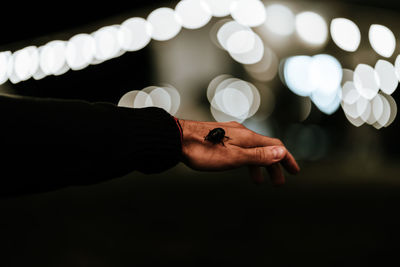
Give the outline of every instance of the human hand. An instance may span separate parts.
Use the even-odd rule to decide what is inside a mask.
[[[292,174],[297,174],[300,170],[299,166],[294,158],[279,139],[267,137],[256,133],[248,129],[240,123],[234,122],[204,122],[185,120],[179,120],[183,133],[182,151],[184,157],[183,162],[192,169],[203,171],[220,171],[237,168],[244,166],[248,166],[251,178],[257,183],[262,183],[264,179],[262,172],[262,167],[266,168],[269,174],[271,180],[274,185],[280,185],[285,183],[285,178],[281,166]],[[213,128],[223,128],[227,137],[224,140],[224,144],[214,144],[204,139]]]

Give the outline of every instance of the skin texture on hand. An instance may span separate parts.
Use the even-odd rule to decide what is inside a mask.
[[[234,122],[204,122],[185,120],[179,120],[182,127],[183,137],[182,147],[183,157],[183,162],[192,169],[202,171],[220,171],[238,168],[244,166],[248,166],[250,175],[254,182],[261,184],[264,180],[262,169],[264,166],[268,172],[273,185],[281,185],[285,183],[285,177],[283,173],[282,167],[291,174],[297,174],[300,170],[299,166],[294,158],[279,139],[267,137],[256,133],[248,129],[240,123]],[[230,138],[224,138],[224,144],[214,144],[204,138],[213,128],[223,128],[226,135]]]

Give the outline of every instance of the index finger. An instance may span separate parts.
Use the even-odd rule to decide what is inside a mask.
[[[261,135],[257,133],[250,130],[248,130],[249,132],[249,138],[245,139],[247,143],[246,145],[255,147],[258,146],[284,146],[283,142],[277,138],[273,138]],[[297,174],[300,170],[300,168],[298,164],[292,154],[288,151],[284,159],[280,162],[285,169],[290,173],[293,174]]]

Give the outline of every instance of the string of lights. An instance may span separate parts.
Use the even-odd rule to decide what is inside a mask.
[[[391,95],[396,89],[400,80],[400,55],[393,64],[383,59],[378,60],[374,67],[360,63],[354,70],[344,69],[336,58],[329,54],[305,55],[295,55],[288,58],[279,59],[273,49],[264,43],[261,28],[265,28],[279,36],[288,36],[296,32],[300,40],[311,47],[319,48],[327,43],[329,33],[332,40],[338,47],[347,52],[355,52],[360,45],[361,38],[360,30],[356,23],[346,18],[335,18],[331,21],[329,29],[325,19],[316,12],[306,11],[295,14],[286,6],[279,4],[266,4],[259,0],[183,0],[178,2],[174,9],[165,7],[157,8],[145,18],[132,17],[117,25],[104,26],[93,32],[76,34],[66,41],[62,40],[51,41],[39,47],[32,45],[14,52],[8,51],[0,52],[0,84],[10,81],[15,84],[32,78],[38,80],[50,75],[61,75],[71,70],[76,71],[121,56],[127,52],[137,51],[147,46],[152,40],[163,41],[172,40],[183,28],[192,30],[201,28],[208,24],[213,17],[223,18],[211,29],[211,38],[216,45],[227,52],[233,60],[243,65],[251,77],[258,81],[266,82],[272,80],[279,71],[279,66],[283,66],[280,75],[282,82],[294,93],[300,96],[309,97],[319,110],[326,114],[333,114],[341,106],[349,122],[356,126],[367,123],[378,129],[389,126],[393,121],[397,113],[396,103]],[[209,99],[212,113],[216,120],[231,119],[241,121],[252,116],[257,108],[257,89],[250,83],[230,77],[222,82],[223,86]],[[121,98],[120,105],[135,107],[154,105],[162,107],[172,113],[176,112],[180,102],[179,93],[171,86],[160,86],[140,91],[130,92]],[[393,55],[396,45],[396,40],[392,31],[384,25],[372,24],[369,29],[368,39],[372,49],[381,57],[388,58]],[[226,115],[215,115],[219,112]]]

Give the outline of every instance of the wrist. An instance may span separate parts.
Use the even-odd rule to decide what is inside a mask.
[[[202,134],[203,130],[201,126],[201,122],[186,120],[184,120],[180,119],[179,121],[181,125],[182,129],[183,142],[193,141],[197,140],[196,141],[202,140]]]

